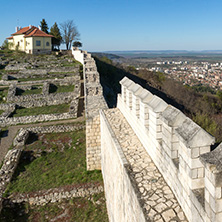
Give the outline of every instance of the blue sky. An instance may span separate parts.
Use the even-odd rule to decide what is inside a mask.
[[[17,25],[24,27],[30,24],[35,26],[39,25],[43,17],[51,28],[55,21],[59,24],[67,20],[74,20],[81,35],[81,40],[83,44],[83,49],[90,51],[127,50],[222,50],[222,0],[77,0],[40,0],[36,1],[30,0],[1,0],[0,21],[1,32],[0,33],[0,45],[3,43],[4,39],[14,33]]]

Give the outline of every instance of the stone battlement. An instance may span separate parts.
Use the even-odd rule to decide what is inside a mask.
[[[102,169],[108,212],[110,221],[168,221],[172,220],[181,221],[197,221],[203,222],[208,221],[217,222],[222,221],[222,178],[221,174],[222,144],[210,153],[211,145],[215,143],[215,139],[199,126],[177,109],[134,82],[125,77],[120,81],[122,93],[118,95],[117,109],[108,110],[104,99],[95,62],[88,52],[73,49],[74,58],[83,64],[85,104],[86,126],[87,170]]]
[[[222,143],[214,151],[210,152],[210,146],[215,143],[215,138],[208,134],[208,133],[177,109],[168,104],[158,97],[154,95],[129,79],[125,77],[120,81],[122,91],[121,95],[118,95],[118,104],[117,106],[125,117],[158,168],[175,195],[177,199],[184,211],[189,221],[222,221],[222,200],[221,189],[222,185],[221,168],[221,161],[222,157],[221,152]]]

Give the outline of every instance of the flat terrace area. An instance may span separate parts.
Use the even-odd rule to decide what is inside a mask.
[[[127,121],[118,108],[117,108],[104,111],[107,119],[122,149],[127,160],[131,166],[132,170],[132,177],[134,177],[137,183],[136,185],[139,191],[140,200],[141,206],[146,213],[146,217],[152,221],[158,222],[179,221],[187,222],[185,215],[171,190],[165,181],[163,177],[159,171],[143,146],[130,126]]]

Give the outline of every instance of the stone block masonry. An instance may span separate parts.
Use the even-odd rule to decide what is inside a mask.
[[[132,81],[125,77],[120,81],[122,92],[118,97],[117,109],[113,111],[108,110],[104,100],[97,70],[91,55],[85,52],[73,50],[73,54],[83,65],[85,99],[87,159],[87,170],[102,169],[109,217],[110,221],[175,221],[222,222],[222,171],[221,163],[222,155],[221,148],[222,144],[210,153],[210,147],[216,140],[200,127],[178,110]],[[102,115],[98,116],[99,110],[105,110],[100,112]]]
[[[101,155],[100,128],[100,124],[99,109],[107,109],[107,105],[104,99],[103,94],[102,88],[99,79],[99,73],[97,72],[97,68],[94,60],[89,53],[75,49],[75,51],[73,48],[72,52],[75,59],[83,64],[84,91],[85,106],[86,126],[86,152],[87,166],[87,170],[101,169]]]
[[[187,221],[183,212],[174,195],[150,157],[122,114],[118,108],[104,111],[101,111],[101,144],[102,164],[105,192],[108,204],[109,205],[108,209],[110,221]]]
[[[125,77],[121,82],[122,94],[118,96],[118,102],[117,106],[125,117],[159,170],[163,176],[165,180],[172,190],[180,205],[185,213],[188,220],[202,222],[208,221],[217,222],[222,221],[222,197],[221,193],[222,187],[221,164],[222,160],[221,143],[214,151],[210,152],[210,146],[215,143],[215,139],[200,127],[178,110],[164,102],[164,101],[141,87]]]

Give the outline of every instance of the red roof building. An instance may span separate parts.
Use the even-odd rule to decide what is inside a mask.
[[[34,26],[29,26],[19,29],[17,26],[17,31],[7,38],[10,46],[10,49],[15,50],[25,51],[26,53],[33,54],[47,53],[51,52],[52,44],[51,45],[52,38],[53,36],[46,33],[41,30],[39,26],[38,28]]]

